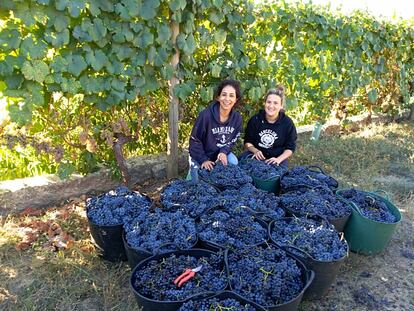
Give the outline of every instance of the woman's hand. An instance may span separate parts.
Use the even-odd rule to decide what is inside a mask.
[[[228,164],[227,155],[224,153],[219,153],[217,157],[216,163],[217,162],[219,161],[223,163],[222,164],[226,166]]]
[[[272,157],[272,158],[267,159],[265,162],[269,164],[274,164],[278,166],[279,166],[279,165],[281,161],[276,157]]]
[[[215,164],[214,162],[207,160],[205,161],[201,164],[201,168],[203,169],[212,170]]]
[[[266,159],[262,152],[263,151],[258,150],[254,152],[253,157],[254,158],[256,158],[258,160],[264,160]]]

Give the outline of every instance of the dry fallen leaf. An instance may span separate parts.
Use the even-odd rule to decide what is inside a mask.
[[[30,208],[27,208],[20,213],[20,216],[41,216],[45,214],[45,210],[39,209],[37,209],[29,207]]]

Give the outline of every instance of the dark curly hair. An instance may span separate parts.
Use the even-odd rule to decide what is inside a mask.
[[[236,104],[240,103],[242,98],[241,88],[240,86],[240,82],[236,80],[231,79],[227,79],[222,81],[221,81],[219,85],[217,87],[215,91],[213,100],[215,100],[221,93],[224,87],[228,86],[232,86],[235,89],[236,93],[236,97],[237,99]]]

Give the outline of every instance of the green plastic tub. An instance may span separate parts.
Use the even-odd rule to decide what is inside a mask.
[[[280,177],[272,178],[274,179],[265,180],[256,178],[252,176],[253,182],[254,185],[258,188],[265,191],[276,194],[279,194],[280,190]]]
[[[385,193],[385,198],[377,193],[379,192],[364,192],[368,195],[382,201],[386,204],[390,211],[396,218],[396,222],[392,223],[385,223],[372,220],[362,215],[357,205],[350,201],[352,208],[352,214],[348,221],[344,231],[345,237],[349,245],[351,251],[362,254],[371,255],[379,253],[385,249],[391,238],[395,230],[397,225],[401,222],[402,216],[400,212],[393,203],[390,202],[387,194],[383,191],[380,192]],[[343,190],[338,190],[337,193],[340,197]]]

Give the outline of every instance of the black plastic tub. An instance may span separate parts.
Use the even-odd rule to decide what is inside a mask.
[[[315,277],[312,283],[307,289],[303,298],[306,300],[320,299],[326,294],[335,280],[339,272],[340,267],[349,254],[349,248],[347,242],[347,251],[345,255],[339,259],[328,261],[323,261],[313,258],[312,256],[296,247],[279,245],[272,237],[271,234],[274,225],[273,221],[269,226],[269,235],[272,243],[283,249],[293,257],[304,264],[310,270],[314,271]],[[341,237],[343,239],[343,233]]]
[[[301,271],[301,277],[302,281],[305,285],[300,293],[295,297],[290,300],[282,304],[267,306],[259,306],[263,309],[271,311],[296,311],[303,298],[304,295],[313,282],[315,274],[312,270],[308,269],[306,265],[299,259],[293,256],[288,252],[286,252],[288,256],[292,257],[295,260]],[[241,297],[247,301],[251,304],[258,304],[241,295]],[[234,291],[231,285],[230,279],[229,280],[230,291]],[[227,264],[228,274],[229,276],[230,274],[229,268]],[[241,294],[235,293],[239,296]]]
[[[113,262],[123,261],[127,260],[127,258],[122,238],[123,226],[122,224],[116,225],[110,225],[104,226],[95,224],[88,219],[89,227],[92,238],[95,245],[99,251],[99,255],[104,259]]]
[[[331,219],[326,218],[316,214],[310,214],[302,213],[289,209],[291,208],[284,207],[287,213],[287,216],[308,217],[317,218],[321,218],[332,224],[338,232],[343,232],[346,225],[351,215],[351,210],[349,214],[342,217]]]
[[[123,242],[128,262],[129,265],[132,270],[137,264],[143,260],[152,256],[154,255],[150,252],[144,249],[136,249],[131,247],[126,240],[125,232],[123,232],[122,237]]]
[[[185,301],[210,297],[219,293],[227,289],[229,285],[227,279],[226,287],[216,292],[208,291],[197,294],[180,301],[162,301],[156,300],[146,297],[140,293],[138,289],[135,287],[134,282],[137,277],[139,277],[140,269],[153,259],[159,261],[173,254],[177,255],[175,256],[186,255],[191,256],[196,258],[205,257],[210,257],[211,255],[216,253],[208,250],[198,249],[191,249],[189,250],[180,250],[152,256],[145,259],[136,265],[132,272],[130,279],[130,285],[134,294],[136,300],[139,306],[143,308],[143,311],[174,311],[178,310]],[[223,264],[222,269],[226,271],[225,263],[223,257]]]
[[[254,307],[256,311],[266,311],[266,309],[251,301],[247,300],[238,294],[232,291],[226,290],[222,292],[220,292],[220,293],[207,298],[203,298],[191,299],[194,301],[200,301],[200,300],[216,298],[220,300],[229,299],[233,299],[237,301],[241,304],[244,305],[249,304],[253,307]]]
[[[146,250],[147,249],[139,248],[139,249],[131,247],[127,242],[125,232],[123,232],[122,237],[123,242],[126,253],[127,259],[128,259],[128,263],[131,269],[134,269],[137,264],[143,260],[150,257],[154,255],[153,253]],[[197,242],[198,242],[198,238],[196,238],[195,243],[188,249],[190,249],[196,246]],[[162,246],[173,245],[175,245],[172,243],[167,243]],[[160,254],[163,252],[157,252],[157,254],[160,253]],[[178,246],[176,249],[179,250]],[[171,252],[171,249],[170,251],[167,252]]]
[[[317,183],[319,184],[313,186],[309,184],[306,184],[306,186],[311,187],[325,185],[333,191],[338,188],[338,181],[334,178],[326,173],[320,166],[316,165],[310,165],[308,166],[304,166],[302,167],[306,169],[311,173],[320,174],[320,176],[324,176],[325,181],[321,181]],[[286,186],[283,181],[285,177],[286,178],[287,178],[292,175],[292,171],[296,168],[292,168],[281,175],[280,180],[280,192],[281,194],[286,193],[298,188],[298,186],[303,186],[303,184],[295,184],[291,186]],[[326,183],[329,181],[330,185]]]
[[[283,209],[285,209],[288,217],[291,216],[303,217],[318,218],[324,219],[333,225],[338,232],[343,232],[352,212],[352,205],[340,196],[333,192],[332,193],[332,197],[334,197],[338,200],[349,206],[349,212],[345,215],[341,217],[329,219],[328,217],[322,215],[314,214],[307,213],[294,210],[282,204]],[[321,186],[316,187],[312,187],[308,185],[303,184],[299,184],[292,188],[291,187],[291,191],[295,191],[303,189],[315,190]]]

